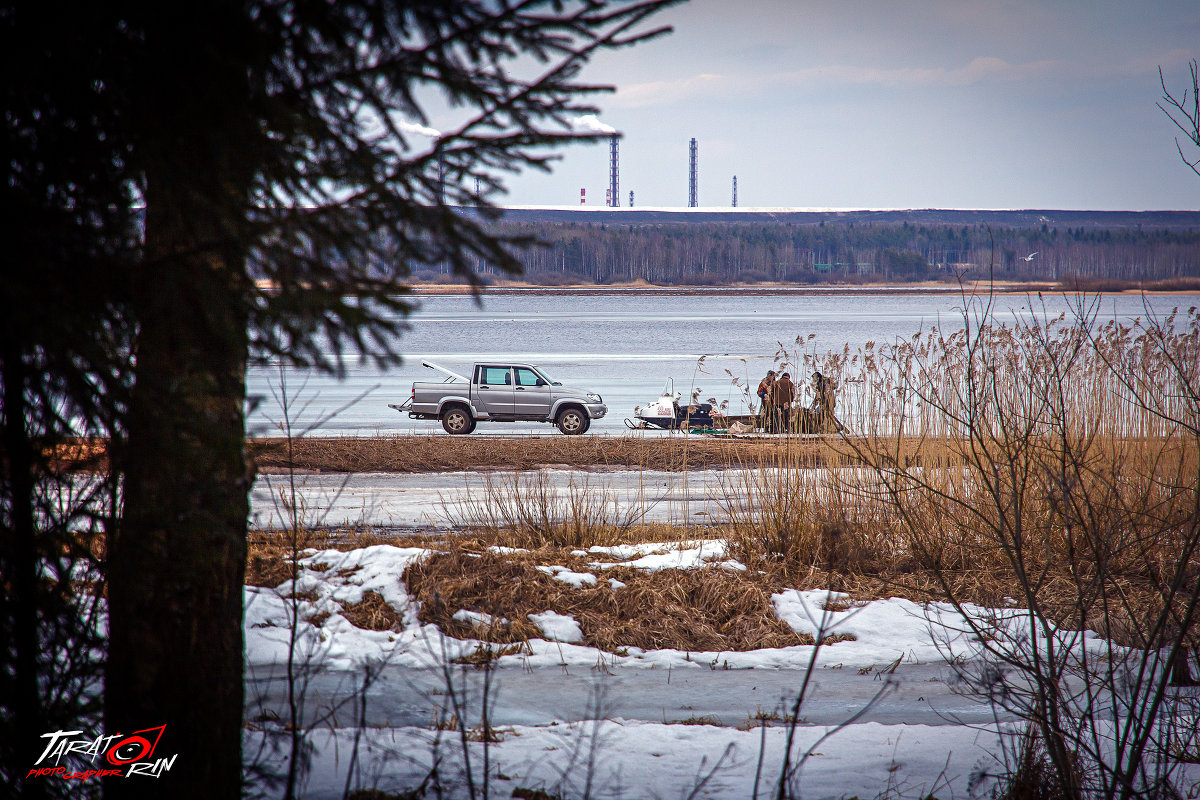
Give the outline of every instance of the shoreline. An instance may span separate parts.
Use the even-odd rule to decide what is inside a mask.
[[[990,294],[1054,294],[1066,296],[1137,295],[1187,296],[1200,294],[1200,278],[1195,278],[1196,286],[1186,288],[1159,288],[1134,285],[1117,288],[1089,287],[1069,290],[1056,281],[1012,281],[957,283],[941,281],[926,281],[906,283],[805,284],[773,283],[739,284],[720,286],[666,286],[637,281],[631,283],[542,285],[523,281],[502,280],[480,287],[479,294],[606,296],[632,295],[711,296],[840,296],[933,294],[983,296]],[[403,292],[415,296],[470,296],[476,291],[469,284],[415,281],[405,285]],[[277,291],[277,282],[259,278],[255,283],[257,289],[266,292]]]
[[[515,281],[505,281],[482,287],[480,294],[544,295],[603,296],[637,295],[704,296],[759,296],[763,295],[826,296],[900,295],[927,294],[986,296],[989,292],[988,285],[980,283],[963,286],[938,282],[837,285],[754,284],[723,286],[661,286],[645,283],[600,285],[596,284],[573,284],[561,286],[547,286]],[[995,294],[1054,294],[1067,296],[1126,295],[1143,295],[1184,296],[1200,294],[1200,285],[1195,289],[1124,288],[1119,290],[1066,290],[1054,282],[1037,283],[1015,282],[993,284],[990,291]],[[472,294],[472,288],[468,285],[416,283],[409,287],[410,294],[421,296],[464,296]]]

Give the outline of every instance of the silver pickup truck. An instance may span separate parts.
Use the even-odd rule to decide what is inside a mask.
[[[423,366],[443,372],[449,377],[442,382],[414,382],[410,399],[402,405],[389,405],[415,419],[440,419],[443,427],[450,434],[469,434],[475,429],[477,421],[513,422],[518,421],[554,422],[563,434],[574,435],[586,433],[592,420],[604,417],[608,409],[598,394],[568,387],[552,380],[536,366],[504,362],[477,363],[470,379],[436,364],[422,362]]]

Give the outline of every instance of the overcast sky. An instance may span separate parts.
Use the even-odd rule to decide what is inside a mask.
[[[1200,3],[1195,0],[1043,0],[697,0],[659,15],[676,30],[665,39],[599,57],[585,70],[584,79],[616,85],[616,94],[599,97],[600,120],[621,130],[621,206],[633,189],[636,206],[687,206],[688,140],[698,138],[700,206],[729,206],[732,176],[737,175],[739,206],[902,208],[1199,209],[1200,179],[1178,160],[1172,125],[1157,108],[1160,64],[1171,87],[1183,91],[1189,59],[1200,57]],[[550,177],[536,174],[513,178],[507,204],[578,205],[580,187],[586,187],[590,205],[603,205],[608,178],[608,145],[570,147]]]

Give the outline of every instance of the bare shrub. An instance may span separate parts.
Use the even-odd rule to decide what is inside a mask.
[[[887,353],[908,408],[917,409],[908,423],[875,425],[865,441],[842,440],[851,453],[869,466],[876,479],[859,487],[864,502],[886,503],[905,531],[905,545],[939,582],[945,596],[962,615],[982,651],[979,658],[955,659],[961,686],[1027,721],[1030,740],[1015,750],[1006,784],[1011,795],[1127,797],[1167,794],[1176,762],[1165,756],[1162,735],[1172,680],[1190,680],[1186,657],[1197,641],[1200,592],[1200,428],[1196,425],[1200,377],[1200,317],[1193,311],[1180,321],[1172,317],[1132,326],[1095,324],[1091,308],[1081,303],[1073,319],[1031,316],[1010,327],[992,324],[989,305],[978,306],[961,333],[915,340]],[[969,565],[1009,577],[1015,609],[984,612],[969,607],[953,580],[955,570]],[[954,464],[942,469],[916,465],[901,457],[914,427],[938,433]],[[961,561],[945,558],[948,549],[969,555]],[[1106,637],[1099,643],[1086,639],[1089,628]]]

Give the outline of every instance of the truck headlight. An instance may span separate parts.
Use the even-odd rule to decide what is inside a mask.
[[[596,403],[602,403],[602,397],[598,394],[587,392],[587,397],[591,402]]]

